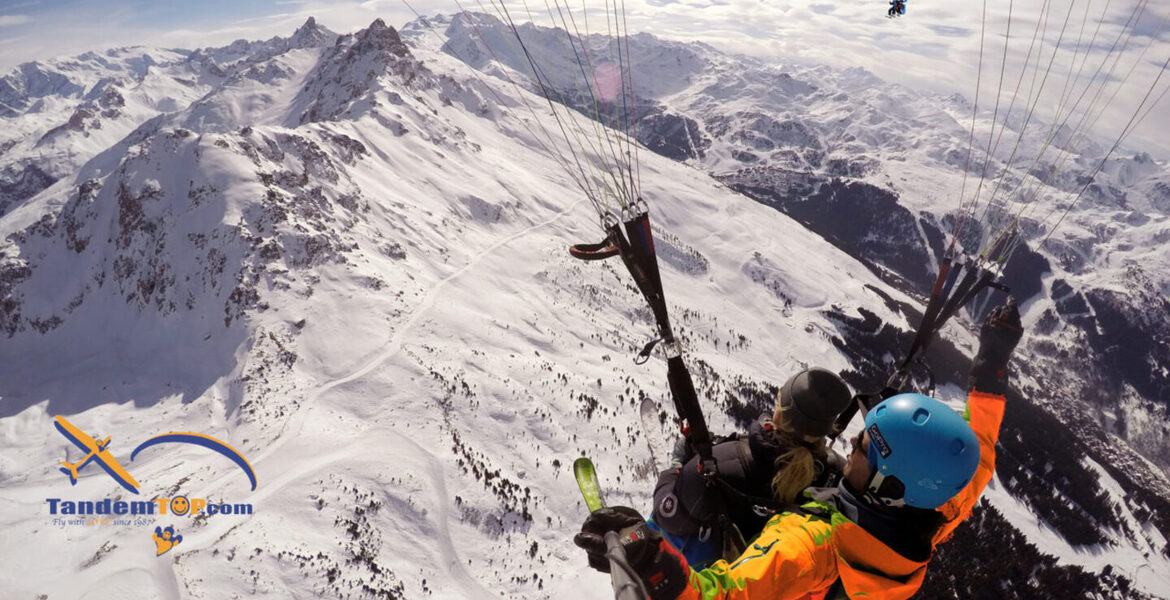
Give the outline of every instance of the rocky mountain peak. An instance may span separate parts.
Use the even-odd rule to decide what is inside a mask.
[[[298,109],[300,123],[335,119],[347,111],[368,109],[376,104],[371,96],[379,86],[375,82],[388,75],[397,81],[396,86],[418,86],[428,79],[429,71],[416,60],[395,29],[386,25],[382,19],[376,19],[369,27],[354,34],[340,36],[332,48],[327,50],[306,82],[298,103],[303,109]]]
[[[364,54],[370,52],[382,52],[391,54],[398,57],[404,57],[411,56],[409,49],[402,41],[398,33],[394,28],[388,26],[380,17],[374,20],[368,28],[355,34],[356,42],[351,48],[351,54]]]
[[[290,49],[319,47],[331,44],[338,35],[327,28],[318,24],[314,17],[310,16],[301,27],[296,30],[292,36],[288,40]]]

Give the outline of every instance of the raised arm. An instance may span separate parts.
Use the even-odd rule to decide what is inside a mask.
[[[949,538],[957,526],[969,516],[984,489],[994,475],[995,461],[995,449],[1004,413],[1008,374],[1007,366],[1011,355],[1023,334],[1018,308],[1010,297],[1008,302],[992,311],[981,327],[979,351],[973,361],[970,376],[971,389],[964,416],[980,441],[980,463],[971,481],[960,493],[938,509],[947,520],[936,534],[933,541],[935,545]]]

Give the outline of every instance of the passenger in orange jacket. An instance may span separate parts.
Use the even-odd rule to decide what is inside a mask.
[[[909,599],[920,587],[933,551],[969,514],[994,473],[995,447],[1004,410],[1008,359],[1022,335],[1018,309],[1012,301],[994,310],[980,330],[980,347],[971,370],[972,388],[962,417],[938,400],[918,394],[899,394],[868,410],[863,431],[855,437],[842,482],[836,489],[809,490],[810,501],[797,510],[774,516],[735,562],[720,561],[696,573],[673,547],[647,526],[637,511],[626,507],[603,508],[591,514],[573,541],[588,552],[590,565],[608,573],[604,533],[618,530],[630,568],[637,573],[651,600],[703,600],[722,599],[817,600],[829,598]]]

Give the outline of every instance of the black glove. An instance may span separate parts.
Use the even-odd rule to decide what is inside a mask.
[[[638,512],[631,507],[604,507],[590,514],[582,526],[582,531],[574,537],[574,543],[587,551],[589,565],[598,571],[609,573],[610,567],[604,535],[609,531],[617,531],[629,565],[642,581],[650,595],[650,600],[674,600],[685,588],[691,571],[685,560],[658,532],[650,528]]]
[[[1014,300],[1010,297],[1004,305],[994,308],[980,328],[980,346],[970,371],[970,382],[972,389],[986,393],[1003,395],[1007,388],[1007,362],[1023,334],[1018,308]]]
[[[679,438],[672,450],[670,466],[675,469],[680,468],[691,460],[697,453],[686,436]],[[711,445],[713,446],[720,443],[739,439],[740,434],[736,432],[726,435],[716,435],[711,438]]]

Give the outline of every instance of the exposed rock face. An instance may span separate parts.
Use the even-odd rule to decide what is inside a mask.
[[[163,316],[179,310],[192,311],[219,297],[225,326],[248,310],[265,306],[256,286],[263,272],[279,265],[278,271],[310,268],[324,263],[343,262],[353,243],[344,232],[360,220],[366,205],[356,187],[349,181],[343,164],[357,161],[367,153],[361,142],[337,134],[319,142],[307,136],[289,134],[265,135],[249,133],[207,139],[179,129],[158,131],[135,144],[139,151],[108,178],[85,181],[76,187],[67,203],[18,235],[23,245],[39,238],[37,245],[60,245],[72,251],[101,258],[89,282],[66,307],[22,309],[21,283],[37,274],[41,262],[34,257],[4,262],[4,331],[10,336],[29,327],[44,332],[63,324],[94,290],[113,284],[124,301],[140,310],[152,310]],[[266,194],[242,208],[240,222],[201,230],[182,226],[184,217],[226,210],[215,184],[194,179],[181,188],[163,187],[155,180],[135,175],[154,164],[191,159],[197,166],[204,155],[231,152],[253,165]],[[286,170],[283,165],[290,160],[301,166],[299,173]]]
[[[36,164],[21,165],[17,164],[6,165],[4,170],[0,172],[0,217],[24,200],[32,197],[55,183],[57,179],[44,171]]]
[[[685,116],[668,112],[660,108],[656,107],[648,113],[643,115],[638,120],[638,141],[654,152],[675,160],[702,159],[710,145],[710,140],[702,131],[698,123]]]
[[[351,115],[370,110],[380,103],[373,95],[373,82],[379,78],[389,76],[398,85],[404,88],[429,86],[433,76],[412,55],[395,30],[378,19],[368,28],[351,35],[339,36],[332,48],[328,49],[307,80],[297,103],[305,107],[300,110],[299,124],[333,120],[344,114]]]
[[[898,203],[896,196],[887,191],[864,183],[835,179],[825,180],[770,168],[749,168],[720,178],[737,190],[763,203],[773,206],[791,216],[864,263],[871,264],[880,275],[891,276],[921,293],[928,292],[934,281],[930,259],[931,254],[940,253],[943,235],[932,222],[916,217]],[[931,234],[925,240],[919,233],[919,226]],[[864,218],[845,218],[846,215],[864,215]]]
[[[291,49],[302,48],[315,48],[327,46],[333,42],[337,35],[328,29],[318,24],[314,17],[309,17],[303,25],[295,31],[293,35],[288,39],[288,46]]]

